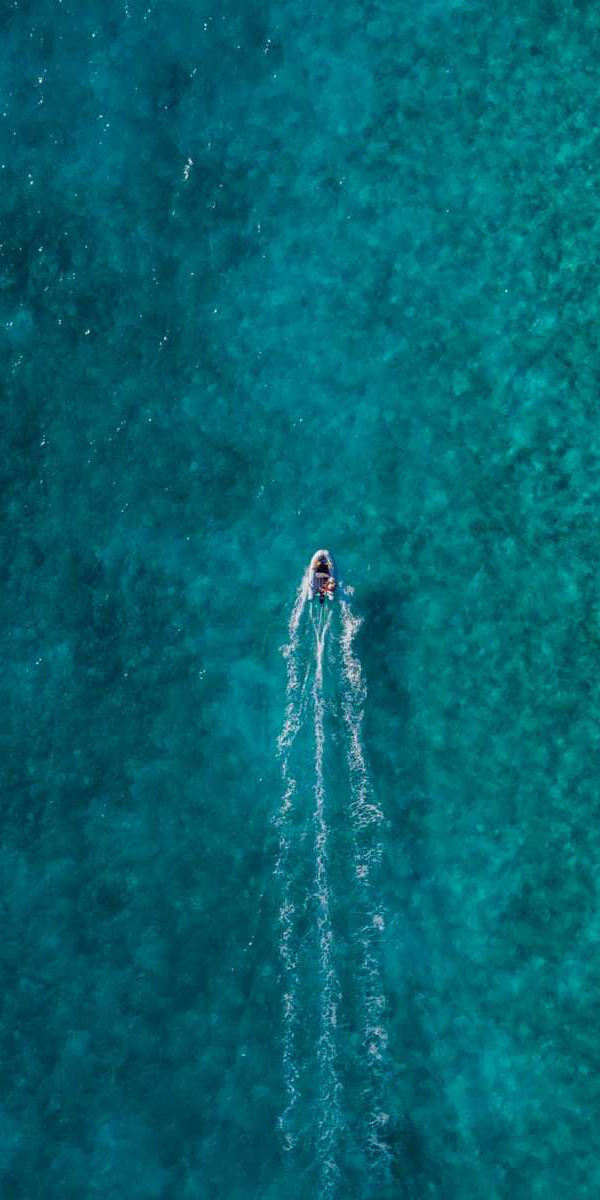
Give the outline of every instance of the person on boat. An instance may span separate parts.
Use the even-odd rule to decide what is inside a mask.
[[[326,557],[322,556],[318,561],[316,567],[316,571],[320,573],[324,573],[329,575],[329,566]]]
[[[326,596],[328,594],[333,597],[336,585],[335,581],[331,578],[326,581],[321,581],[319,588],[319,593],[320,603],[323,604]]]

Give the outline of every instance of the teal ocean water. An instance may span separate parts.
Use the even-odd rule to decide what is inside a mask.
[[[590,1200],[600,1193],[600,952],[598,781],[600,726],[598,254],[600,250],[598,69],[600,6],[580,0],[485,4],[478,0],[193,3],[182,0],[7,0],[0,12],[0,246],[2,577],[0,1192],[8,1200]],[[318,546],[333,550],[345,588],[326,609],[306,602],[301,579]]]

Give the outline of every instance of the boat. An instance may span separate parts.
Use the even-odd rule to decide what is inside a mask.
[[[322,604],[326,599],[333,600],[334,595],[337,584],[335,565],[333,558],[329,551],[325,549],[321,549],[314,554],[311,560],[309,570],[309,598],[312,599],[318,596]]]

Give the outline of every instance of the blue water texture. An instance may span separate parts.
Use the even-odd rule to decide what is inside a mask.
[[[600,704],[599,504],[600,5],[583,1],[345,0],[236,0],[6,0],[0,10],[0,426],[1,832],[0,1196],[10,1200],[595,1200],[600,1193],[600,910],[598,897]],[[333,603],[307,599],[304,571],[319,546],[335,554],[341,583]]]

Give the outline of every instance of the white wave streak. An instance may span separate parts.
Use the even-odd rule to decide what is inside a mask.
[[[331,621],[331,610],[325,618],[321,612],[314,623],[316,638],[315,675],[312,692],[314,709],[315,763],[315,809],[314,813],[315,835],[315,896],[317,903],[317,928],[319,951],[320,994],[319,999],[319,1021],[320,1029],[317,1053],[319,1078],[318,1149],[320,1173],[320,1195],[323,1199],[331,1195],[337,1174],[335,1159],[335,1137],[339,1121],[340,1085],[336,1070],[336,1031],[339,988],[333,960],[333,935],[330,911],[330,896],[328,882],[328,830],[325,817],[324,742],[323,660],[326,637]]]
[[[284,724],[277,741],[280,757],[288,749],[295,736],[298,716],[296,700],[296,695],[299,684],[298,663],[298,650],[301,619],[308,599],[308,572],[306,572],[298,589],[288,625],[289,642],[280,649],[286,661],[287,672],[286,691],[286,704]]]
[[[286,1150],[291,1150],[296,1142],[292,1132],[292,1116],[299,1097],[298,1083],[299,1075],[295,1051],[296,1029],[297,963],[293,945],[295,908],[290,894],[291,882],[289,866],[290,848],[289,819],[298,782],[289,770],[290,751],[302,723],[307,686],[311,665],[309,660],[300,688],[299,645],[301,620],[308,596],[308,572],[299,586],[288,627],[289,641],[282,649],[287,669],[285,714],[283,727],[277,741],[282,783],[281,801],[273,820],[279,831],[278,853],[273,874],[283,880],[282,896],[279,912],[279,954],[282,967],[283,981],[282,1007],[283,1035],[282,1059],[286,1102],[278,1123]]]
[[[353,643],[362,621],[353,615],[347,601],[341,601],[342,629],[340,637],[343,676],[345,684],[342,707],[348,738],[348,761],[351,791],[350,809],[354,836],[354,867],[360,893],[363,921],[359,936],[362,953],[362,974],[364,990],[364,1012],[363,1041],[367,1065],[372,1079],[382,1061],[387,1042],[385,1022],[385,1000],[380,972],[378,939],[385,926],[384,916],[373,899],[370,878],[371,872],[381,859],[381,845],[377,838],[377,828],[383,819],[382,810],[373,798],[362,742],[362,728],[367,691],[360,662],[354,652]],[[368,1151],[379,1158],[389,1158],[389,1152],[383,1139],[389,1115],[382,1111],[380,1101],[372,1087],[371,1110],[366,1137]]]

